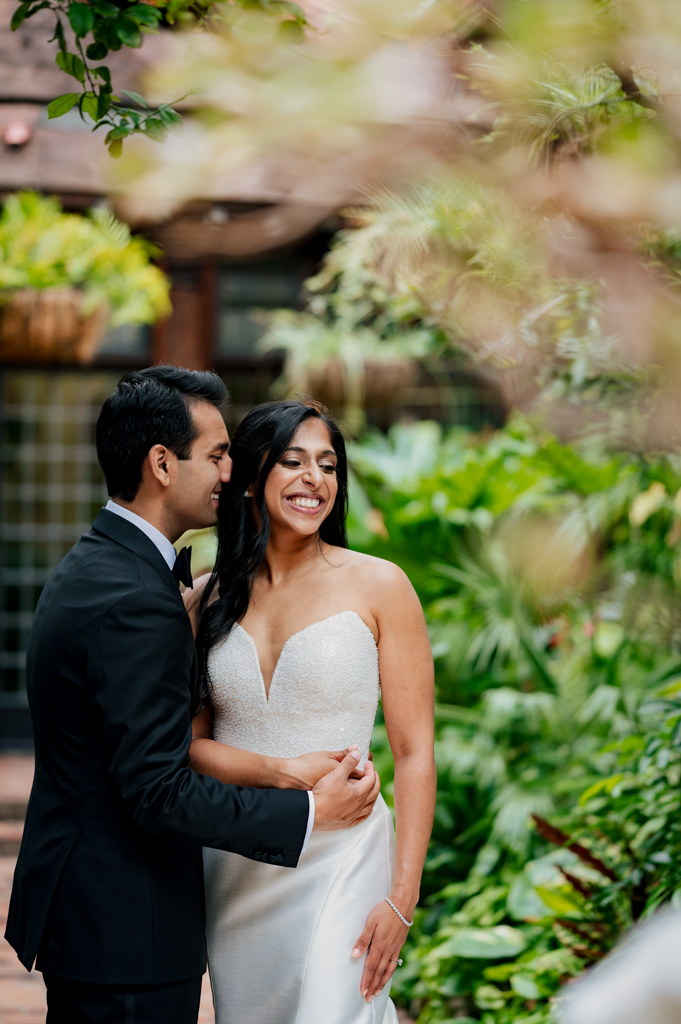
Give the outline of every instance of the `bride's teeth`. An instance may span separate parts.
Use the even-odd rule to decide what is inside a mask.
[[[291,499],[291,503],[300,507],[309,508],[311,509],[316,508],[321,504],[321,500],[317,498],[308,499],[295,497]]]

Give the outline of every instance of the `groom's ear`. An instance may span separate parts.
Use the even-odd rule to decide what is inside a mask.
[[[145,468],[152,478],[163,487],[167,487],[171,484],[170,464],[173,458],[173,453],[164,445],[158,444],[153,446],[149,451],[145,463]]]

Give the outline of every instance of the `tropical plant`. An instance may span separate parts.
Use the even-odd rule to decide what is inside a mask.
[[[505,855],[498,845],[483,845],[465,882],[454,882],[429,899],[430,910],[421,911],[421,929],[410,960],[411,979],[405,981],[412,994],[428,994],[423,1021],[449,1020],[453,1000],[487,1024],[535,1024],[552,1019],[555,1000],[565,982],[601,959],[634,922],[653,913],[664,901],[681,904],[681,833],[679,823],[681,760],[679,729],[681,710],[678,681],[657,690],[661,707],[655,702],[641,709],[643,716],[658,722],[654,728],[606,746],[602,756],[618,771],[595,782],[582,794],[579,805],[561,819],[561,828],[535,815],[538,853],[523,862]],[[427,916],[437,914],[437,927],[429,933]],[[680,660],[667,670],[678,677]]]
[[[85,216],[63,212],[55,199],[28,192],[9,195],[5,201],[0,218],[0,298],[17,289],[46,289],[77,288],[83,291],[85,313],[103,304],[109,308],[111,326],[129,323],[150,323],[169,311],[169,283],[162,271],[149,261],[158,251],[140,236],[132,236],[128,227],[103,208],[95,208]]]
[[[486,1024],[537,1024],[551,1015],[551,1001],[563,983],[603,954],[638,916],[671,896],[678,883],[667,858],[677,841],[666,806],[672,803],[678,761],[676,724],[681,716],[674,680],[681,676],[678,604],[681,472],[674,458],[610,454],[594,441],[570,448],[518,420],[486,440],[459,430],[445,435],[436,424],[395,425],[386,437],[376,433],[350,448],[353,468],[351,534],[354,545],[399,562],[411,577],[425,607],[436,662],[438,802],[423,891],[406,967],[396,981],[396,993],[425,1022],[444,1022],[467,1015]],[[374,740],[375,757],[390,799],[390,762],[384,728],[378,725]],[[601,818],[620,823],[604,829]],[[639,787],[647,771],[646,794]]]

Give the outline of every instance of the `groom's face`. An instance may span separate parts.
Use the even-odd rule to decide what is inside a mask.
[[[187,460],[174,460],[175,471],[172,475],[171,492],[168,496],[181,531],[206,528],[216,524],[220,491],[231,477],[232,461],[228,454],[229,438],[224,421],[219,411],[208,402],[196,402],[191,404],[190,411],[197,433],[191,452],[191,458]]]

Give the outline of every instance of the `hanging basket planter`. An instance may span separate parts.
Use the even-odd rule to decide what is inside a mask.
[[[283,374],[274,387],[280,395],[308,394],[340,414],[351,433],[357,433],[363,427],[368,411],[388,409],[403,400],[406,390],[417,382],[421,358],[427,354],[432,343],[431,333],[424,329],[403,330],[386,337],[372,327],[362,326],[337,318],[329,322],[311,313],[288,310],[277,310],[262,316],[267,328],[257,347],[264,352],[274,351],[284,355]]]
[[[129,227],[116,219],[108,209],[94,208],[85,215],[63,212],[56,199],[25,191],[7,196],[0,212],[0,364],[81,364],[90,362],[109,321],[116,325],[151,323],[170,312],[168,278],[150,262],[158,250],[140,236],[132,236]]]
[[[403,390],[413,384],[417,374],[417,365],[413,360],[403,359],[381,360],[368,358],[361,360],[357,366],[349,364],[335,356],[322,363],[307,368],[307,391],[315,398],[331,408],[338,408],[348,404],[374,408],[388,407],[398,401]]]
[[[418,372],[416,362],[408,359],[378,359],[368,358],[347,360],[339,357],[330,357],[326,361],[313,364],[305,368],[304,373],[298,376],[304,392],[342,416],[346,426],[353,435],[361,430],[368,409],[385,409],[391,407],[399,400],[405,389],[414,383]]]
[[[87,313],[83,313],[84,295],[80,290],[73,288],[39,290],[26,288],[0,293],[0,363],[87,363],[91,361],[108,320],[108,309],[104,303]]]

